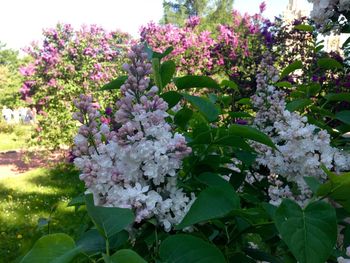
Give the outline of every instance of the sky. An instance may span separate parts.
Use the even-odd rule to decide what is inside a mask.
[[[72,24],[77,29],[83,24],[96,24],[108,30],[112,30],[119,29],[125,32],[129,32],[132,36],[137,37],[141,25],[145,25],[150,21],[158,22],[162,16],[162,0],[61,0],[57,1],[47,0],[2,0],[1,6],[0,25],[0,42],[7,44],[7,48],[19,49],[29,45],[33,41],[40,41],[43,28],[49,28],[53,27],[59,22]],[[288,0],[266,0],[267,8],[265,13],[267,17],[271,18],[283,12],[287,5]],[[263,0],[234,0],[234,8],[242,12],[254,13],[259,11],[259,4]]]

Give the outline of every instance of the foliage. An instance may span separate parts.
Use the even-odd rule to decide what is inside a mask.
[[[273,27],[259,15],[253,17],[241,16],[233,26],[223,25],[216,40],[209,34],[203,46],[198,41],[197,20],[193,19],[183,27],[149,25],[141,34],[147,44],[133,46],[128,54],[131,63],[123,66],[128,74],[106,84],[104,88],[120,94],[115,107],[97,109],[91,95],[82,95],[75,104],[79,110],[73,117],[83,124],[75,138],[74,162],[81,172],[81,177],[90,195],[72,200],[73,205],[86,206],[88,215],[93,225],[75,242],[64,234],[67,250],[54,252],[60,257],[74,251],[75,261],[136,262],[301,262],[309,263],[348,262],[350,255],[349,195],[348,191],[350,164],[349,141],[349,94],[345,84],[348,80],[348,66],[338,55],[323,53],[312,26],[298,22],[284,32],[274,32],[280,42],[269,41],[271,30],[287,29],[277,23]],[[252,47],[255,55],[243,56],[245,39],[249,44],[264,43],[262,47]],[[38,257],[48,249],[38,250],[39,240],[28,255]],[[198,44],[189,49],[178,40],[188,38]],[[211,67],[204,66],[218,58],[218,53],[226,62]],[[213,48],[219,40],[224,48],[212,55]],[[299,47],[290,42],[294,35],[303,41]],[[44,239],[55,240],[57,236],[49,235]],[[204,53],[204,59],[196,50]]]
[[[60,165],[52,169],[46,168],[39,168],[14,177],[10,177],[5,174],[1,174],[0,181],[1,192],[0,197],[2,201],[0,208],[1,214],[0,223],[0,230],[2,241],[0,247],[0,256],[2,260],[10,262],[19,262],[15,259],[29,251],[30,247],[43,235],[53,233],[64,232],[75,237],[79,237],[79,231],[83,231],[85,222],[84,218],[85,212],[81,211],[75,212],[73,207],[67,207],[68,202],[82,191],[82,186],[79,182],[77,172],[72,166]]]
[[[23,102],[21,104],[20,96],[17,90],[21,87],[22,78],[18,70],[19,66],[27,62],[28,58],[19,58],[18,51],[6,48],[6,45],[0,42],[0,91],[2,95],[0,99],[0,107],[6,106],[12,108],[20,106]]]
[[[34,45],[27,49],[28,54],[33,58],[32,62],[21,68],[21,72],[25,79],[24,83],[21,89],[21,94],[28,104],[35,105],[39,114],[37,131],[33,136],[34,142],[50,148],[57,148],[61,145],[69,145],[76,130],[76,123],[70,119],[73,109],[72,100],[81,93],[96,91],[106,82],[117,76],[120,72],[118,70],[123,62],[124,51],[129,37],[123,32],[108,32],[97,26],[83,27],[76,32],[69,24],[59,24],[55,27],[44,31],[44,40],[42,45]],[[58,129],[51,129],[54,125]]]

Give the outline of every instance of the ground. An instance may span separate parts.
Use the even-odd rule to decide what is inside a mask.
[[[66,207],[70,200],[83,192],[83,186],[78,178],[78,173],[72,165],[62,164],[59,153],[49,155],[31,154],[27,155],[21,150],[4,152],[0,153],[0,256],[1,262],[18,262],[23,254],[27,252],[38,238],[45,234],[50,233],[63,232],[75,236],[79,235],[79,231],[83,231],[84,224],[80,223],[86,221],[85,212],[81,211],[76,212],[73,207]]]

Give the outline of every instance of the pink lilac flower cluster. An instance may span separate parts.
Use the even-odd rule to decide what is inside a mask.
[[[257,163],[267,167],[271,173],[268,179],[270,183],[269,193],[272,204],[279,204],[283,198],[288,198],[296,200],[300,205],[304,206],[308,201],[311,195],[311,191],[303,178],[307,176],[315,178],[322,183],[326,180],[326,175],[321,168],[321,165],[337,172],[350,170],[350,154],[339,149],[331,146],[330,136],[327,132],[314,125],[308,123],[307,117],[303,116],[296,112],[291,112],[286,109],[285,92],[277,89],[272,84],[278,80],[278,73],[273,65],[273,60],[270,54],[266,54],[260,66],[260,72],[257,77],[257,89],[256,94],[251,98],[254,105],[258,110],[254,123],[256,127],[271,137],[277,148],[277,150],[272,149],[263,145],[255,145],[256,150],[259,152]],[[298,190],[293,192],[288,185],[293,182]]]
[[[256,63],[260,63],[261,58],[261,54],[266,48],[271,46],[273,39],[271,31],[273,25],[269,20],[264,18],[262,14],[265,8],[264,3],[260,7],[261,12],[255,15],[241,14],[237,11],[232,11],[232,20],[230,24],[226,25],[219,25],[212,32],[202,29],[199,17],[191,17],[182,28],[170,24],[162,25],[158,25],[151,23],[141,28],[141,39],[150,45],[154,50],[162,52],[169,46],[175,47],[173,51],[167,58],[175,60],[178,69],[181,73],[188,74],[200,74],[205,75],[224,74],[239,85],[250,96],[254,86],[253,79],[256,74]]]
[[[169,231],[173,225],[180,222],[189,209],[195,198],[193,194],[189,196],[181,189],[177,187],[177,171],[181,169],[182,159],[190,153],[191,149],[186,144],[185,138],[179,133],[172,134],[170,126],[164,121],[168,115],[166,111],[168,107],[166,102],[157,95],[158,90],[156,86],[149,88],[150,80],[148,76],[151,72],[152,68],[142,45],[134,45],[128,54],[131,63],[123,66],[130,76],[121,87],[121,98],[117,101],[114,119],[110,124],[100,123],[100,114],[98,110],[93,104],[92,96],[81,96],[79,101],[75,101],[75,104],[80,111],[73,116],[82,124],[74,140],[75,145],[74,152],[75,158],[74,163],[82,172],[80,178],[84,181],[87,188],[87,193],[93,193],[95,204],[100,206],[128,208],[133,209],[136,215],[136,223],[154,216],[165,230]]]
[[[213,59],[211,56],[211,50],[214,46],[214,41],[209,31],[199,31],[198,26],[200,22],[200,18],[196,17],[191,17],[183,28],[180,28],[171,24],[159,25],[152,22],[141,28],[141,40],[147,42],[155,51],[162,52],[171,45],[174,49],[169,58],[175,59],[179,69],[186,74],[196,74],[210,71],[213,67]]]
[[[339,23],[334,23],[331,21],[337,20],[341,23],[349,22],[341,15],[350,11],[350,0],[308,0],[313,4],[313,8],[310,15],[312,19],[320,29],[322,31],[329,30],[327,29],[331,28],[335,30],[339,29]]]
[[[350,263],[350,259],[349,259],[350,257],[350,246],[346,248],[346,256],[349,257],[349,258],[339,257],[337,258],[337,262],[340,263]]]

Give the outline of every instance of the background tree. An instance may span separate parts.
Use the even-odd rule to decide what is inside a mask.
[[[18,51],[12,49],[6,48],[6,44],[0,42],[0,94],[1,92],[0,101],[0,107],[5,106],[12,108],[24,103],[20,99],[20,95],[18,91],[21,85],[22,78],[18,71],[19,66],[29,59],[27,58],[20,58]]]
[[[179,26],[183,26],[188,18],[192,16],[197,16],[205,20],[205,25],[211,27],[215,26],[221,23],[230,23],[230,14],[232,10],[233,6],[233,0],[163,0],[163,7],[164,15],[161,22],[164,24],[170,23]]]

